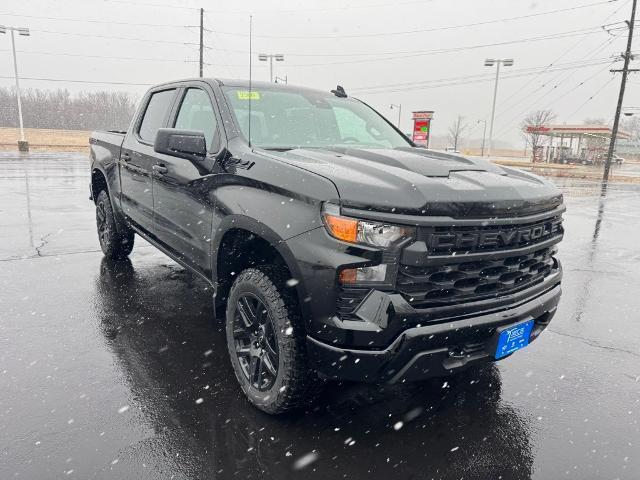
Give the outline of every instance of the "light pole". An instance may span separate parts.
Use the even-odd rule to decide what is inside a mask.
[[[486,120],[478,120],[477,123],[482,123],[484,124],[483,135],[481,150],[481,157],[484,157],[485,144],[486,134],[486,130],[487,124]]]
[[[269,60],[270,64],[270,82],[273,82],[273,61],[274,59],[279,62],[280,62],[284,61],[284,55],[280,54],[265,54],[263,53],[258,55],[259,61],[265,61]]]
[[[28,143],[25,139],[23,121],[21,100],[17,62],[15,44],[15,39],[14,32],[17,31],[20,36],[30,36],[29,28],[19,27],[15,27],[0,25],[0,33],[5,34],[8,29],[11,33],[11,37],[13,57],[14,71],[15,75],[16,91],[18,109],[20,132],[20,140],[18,144],[19,151],[23,152],[27,152],[29,149]]]
[[[493,135],[495,112],[496,102],[497,96],[500,67],[501,64],[505,66],[505,67],[514,65],[514,59],[486,59],[484,65],[491,67],[495,64],[497,65],[496,72],[493,101],[492,108],[489,138],[488,152],[487,156],[490,156],[493,146]]]
[[[400,129],[401,129],[401,117],[402,105],[400,104],[391,104],[389,108],[393,110],[394,108],[398,109],[398,117],[397,128]]]

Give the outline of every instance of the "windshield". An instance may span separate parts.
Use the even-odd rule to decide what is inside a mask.
[[[328,93],[308,91],[257,89],[250,92],[245,87],[224,87],[223,89],[236,118],[237,123],[245,138],[249,139],[249,103],[251,103],[251,143],[256,146],[269,149],[320,148],[331,146],[370,148],[391,148],[406,147],[410,145],[406,138],[389,125],[385,119],[367,105],[353,98],[340,98]]]

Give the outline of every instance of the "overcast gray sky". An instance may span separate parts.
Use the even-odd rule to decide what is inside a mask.
[[[289,83],[327,89],[341,83],[349,93],[365,100],[395,122],[397,113],[388,109],[391,103],[403,105],[402,130],[411,131],[411,110],[435,110],[432,134],[444,134],[458,113],[472,126],[469,137],[482,137],[482,126],[476,120],[490,118],[494,69],[483,66],[485,58],[514,58],[515,66],[503,68],[498,101],[495,136],[521,146],[517,125],[531,110],[551,108],[557,113],[559,122],[578,123],[591,116],[612,120],[621,76],[610,74],[609,68],[620,68],[623,63],[609,64],[625,48],[627,31],[620,22],[630,16],[631,0],[422,0],[356,0],[312,0],[300,1],[248,0],[244,2],[183,0],[3,0],[0,6],[0,24],[30,27],[32,37],[16,37],[20,70],[24,87],[53,88],[64,87],[74,92],[81,90],[125,90],[141,96],[148,84],[197,75],[199,7],[205,8],[205,76],[248,78],[249,14],[253,15],[254,79],[269,80],[268,64],[256,61],[259,52],[283,53],[286,61],[275,64],[275,75],[288,76]],[[0,86],[13,85],[9,37],[0,35]],[[639,79],[631,75],[625,105],[640,106]],[[611,23],[609,34],[600,26]],[[68,80],[112,83],[75,83]],[[26,80],[30,77],[49,80]]]

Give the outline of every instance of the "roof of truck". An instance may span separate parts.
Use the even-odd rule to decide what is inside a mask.
[[[249,89],[249,80],[243,79],[227,79],[207,77],[203,78],[197,77],[190,78],[178,79],[161,83],[154,86],[153,88],[160,86],[189,82],[203,81],[211,83],[216,83],[221,86],[240,87]],[[286,90],[308,91],[330,93],[330,88],[323,90],[319,89],[280,83],[276,83],[252,80],[251,85],[252,89]]]

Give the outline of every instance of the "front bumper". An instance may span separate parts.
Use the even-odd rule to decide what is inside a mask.
[[[536,320],[529,340],[534,341],[547,326],[555,313],[561,294],[560,284],[556,283],[553,287],[510,308],[470,317],[456,317],[434,322],[425,317],[427,325],[405,329],[387,348],[379,350],[351,349],[328,344],[307,336],[307,349],[314,369],[326,378],[371,382],[385,382],[392,383],[419,380],[430,377],[452,374],[474,364],[493,360],[497,341],[496,328],[532,319]],[[401,316],[406,317],[408,312],[402,312]],[[421,315],[417,310],[413,315]]]

